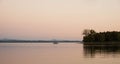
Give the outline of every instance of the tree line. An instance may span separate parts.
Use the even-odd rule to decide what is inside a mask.
[[[83,42],[120,42],[120,32],[118,31],[114,31],[100,32],[98,33],[91,29],[92,30],[86,30],[88,29],[84,30],[83,34],[85,35],[83,38]]]

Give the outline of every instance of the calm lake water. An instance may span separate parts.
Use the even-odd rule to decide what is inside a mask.
[[[49,43],[0,43],[0,64],[120,64],[120,47],[118,46],[112,46],[108,47],[102,46],[84,46],[83,44],[77,43],[61,43],[57,44]]]

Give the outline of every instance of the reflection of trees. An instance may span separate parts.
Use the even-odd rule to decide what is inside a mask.
[[[111,45],[107,46],[101,45],[103,46],[98,45],[94,46],[90,45],[84,45],[84,53],[85,57],[94,57],[98,54],[103,55],[110,55],[115,56],[120,54],[120,46],[116,45],[112,46]]]

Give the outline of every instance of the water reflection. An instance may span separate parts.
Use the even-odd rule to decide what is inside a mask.
[[[99,57],[104,57],[102,58],[107,57],[120,57],[120,46],[116,45],[112,46],[114,45],[105,46],[107,45],[93,45],[95,46],[89,45],[84,45],[84,56],[87,57],[92,57],[90,58]]]

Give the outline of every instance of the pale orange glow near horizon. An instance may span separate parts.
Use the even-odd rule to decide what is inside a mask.
[[[0,39],[4,38],[15,39],[82,39],[82,31],[85,29],[93,29],[97,31],[97,32],[104,31],[120,31],[120,1],[118,0],[0,0]]]

